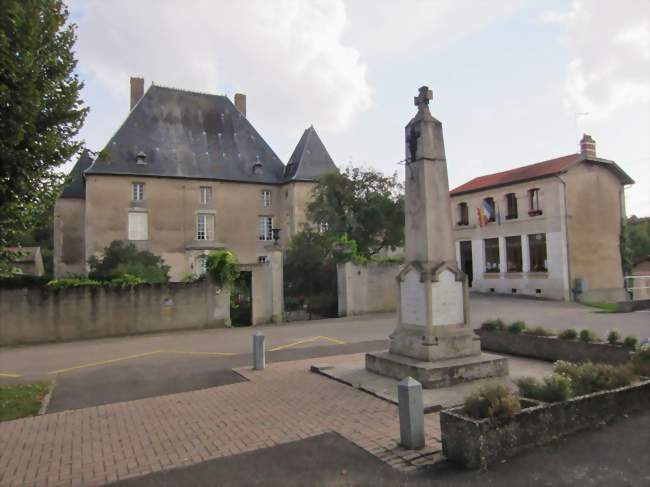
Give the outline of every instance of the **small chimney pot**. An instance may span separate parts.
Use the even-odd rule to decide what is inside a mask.
[[[137,103],[142,97],[144,93],[144,78],[138,77],[130,77],[130,110],[132,110]]]
[[[593,138],[589,135],[583,134],[580,144],[581,154],[585,157],[591,157],[596,158],[596,143]]]
[[[234,96],[234,103],[239,112],[245,117],[246,117],[246,94],[236,93]]]

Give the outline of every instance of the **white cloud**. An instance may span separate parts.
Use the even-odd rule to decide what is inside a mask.
[[[628,0],[617,2],[602,0],[576,1],[568,12],[547,12],[542,18],[547,21],[566,24],[566,44],[573,57],[567,68],[566,85],[566,107],[571,112],[588,112],[595,118],[606,119],[625,106],[650,102],[650,4],[645,0]]]
[[[238,91],[249,94],[249,112],[262,125],[274,125],[279,132],[294,135],[312,122],[325,130],[345,130],[357,114],[370,106],[371,91],[358,50],[343,44],[341,39],[347,20],[345,6],[341,0],[258,0],[242,2],[144,0],[74,1],[71,5],[78,28],[77,52],[81,74],[91,76],[113,92],[127,96],[129,75],[143,75],[148,82],[213,93]]]

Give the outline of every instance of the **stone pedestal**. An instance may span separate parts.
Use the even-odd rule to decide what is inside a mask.
[[[397,276],[398,292],[398,325],[390,336],[391,342],[389,352],[366,354],[366,369],[398,379],[411,376],[427,388],[444,387],[467,381],[508,374],[507,359],[481,353],[480,337],[470,328],[468,286],[467,277],[457,266],[452,234],[452,222],[442,124],[430,114],[428,104],[432,93],[424,86],[415,101],[419,111],[406,127],[405,222],[405,250],[407,263]]]

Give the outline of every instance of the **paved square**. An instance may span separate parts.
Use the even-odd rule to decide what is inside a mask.
[[[0,486],[57,485],[100,485],[117,480],[291,442],[333,430],[397,469],[408,471],[437,460],[440,449],[439,417],[436,413],[425,416],[426,448],[417,452],[407,451],[398,446],[399,434],[397,406],[348,386],[307,371],[311,360],[270,365],[265,371],[238,370],[250,381],[214,388],[45,415],[0,424],[3,447],[0,453]],[[345,360],[345,356],[328,358],[330,362]]]

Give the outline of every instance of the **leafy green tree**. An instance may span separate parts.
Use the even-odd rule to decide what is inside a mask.
[[[403,187],[397,178],[397,173],[387,177],[378,171],[354,167],[348,167],[344,173],[330,173],[321,177],[314,191],[314,198],[308,206],[308,217],[313,225],[326,224],[326,233],[338,237],[346,235],[349,240],[354,241],[359,255],[368,258],[385,249],[394,249],[404,244],[404,198]]]
[[[104,253],[101,259],[93,256],[88,262],[91,270],[89,274],[90,279],[101,281],[110,281],[117,278],[123,278],[126,274],[142,279],[150,284],[163,283],[169,281],[169,266],[165,265],[162,258],[148,251],[138,250],[134,244],[120,241],[114,241],[104,249]]]
[[[75,26],[68,23],[68,11],[61,0],[0,0],[0,249],[7,246],[19,236],[37,225],[45,208],[51,208],[61,186],[62,176],[54,170],[75,155],[82,144],[75,139],[89,110],[83,106],[79,96],[82,85],[74,71],[76,64],[73,52],[75,38]],[[0,272],[11,260],[13,256],[0,250]]]
[[[650,218],[639,218],[635,216],[631,216],[627,221],[624,228],[624,242],[625,246],[624,251],[624,265],[626,274],[630,272],[635,262],[642,257],[650,255]]]

